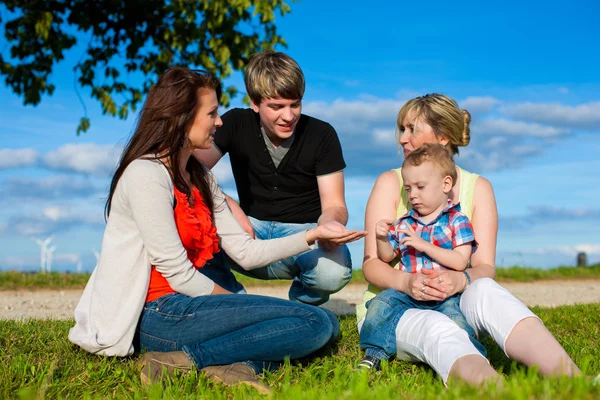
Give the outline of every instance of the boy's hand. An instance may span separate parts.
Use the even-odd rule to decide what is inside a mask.
[[[376,225],[376,238],[380,240],[387,240],[387,236],[390,229],[394,221],[386,219],[381,219],[383,220],[378,221]]]
[[[400,241],[401,245],[409,246],[421,252],[425,252],[425,250],[430,244],[420,237],[413,229],[410,225],[406,224],[405,223],[406,229],[399,229],[397,232],[405,234],[405,235]]]

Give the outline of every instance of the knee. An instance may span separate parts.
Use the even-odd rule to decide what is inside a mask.
[[[454,332],[460,330],[459,326],[455,323],[447,316],[439,312],[431,310],[423,310],[427,314],[423,319],[422,332],[429,332],[434,333],[437,335],[442,334],[446,332],[451,335]]]
[[[462,305],[469,307],[469,306],[474,305],[480,303],[490,296],[494,296],[494,292],[500,287],[493,279],[489,278],[480,278],[469,285],[469,286],[462,295],[461,301]]]
[[[314,341],[315,347],[315,351],[335,341],[339,337],[340,331],[339,319],[330,310],[317,307],[311,307],[313,312],[312,324],[314,332],[311,336]]]
[[[320,259],[312,272],[311,276],[308,283],[312,288],[331,294],[337,292],[347,285],[352,276],[352,271],[351,266],[339,263],[335,261],[326,259]]]

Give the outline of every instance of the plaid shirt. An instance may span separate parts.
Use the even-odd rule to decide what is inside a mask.
[[[388,234],[388,238],[396,255],[401,257],[401,263],[405,272],[416,273],[422,268],[430,269],[445,268],[433,260],[425,253],[404,245],[400,245],[400,242],[406,234],[397,233],[397,229],[406,229],[406,225],[410,225],[417,234],[426,241],[442,248],[451,250],[459,246],[470,243],[472,244],[472,253],[478,248],[474,236],[473,228],[467,217],[461,212],[460,204],[454,205],[450,199],[448,204],[436,218],[428,224],[424,224],[420,219],[417,211],[412,209],[406,214],[394,222]]]

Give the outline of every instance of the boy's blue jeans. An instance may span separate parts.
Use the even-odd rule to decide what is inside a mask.
[[[447,316],[468,333],[471,341],[480,353],[485,357],[486,351],[482,344],[476,339],[475,331],[467,322],[459,306],[461,294],[457,294],[443,301],[418,301],[407,295],[391,288],[383,291],[367,303],[367,313],[360,332],[360,347],[366,350],[366,354],[381,359],[387,360],[396,355],[396,328],[400,319],[407,310],[413,308],[437,311]]]
[[[338,318],[329,310],[270,297],[240,294],[191,297],[174,293],[145,304],[138,326],[138,332],[141,348],[147,351],[159,351],[163,352],[183,350],[199,369],[212,365],[220,365],[242,362],[252,367],[256,373],[275,368],[287,357],[294,359],[309,355],[337,338],[340,330]],[[199,270],[227,290],[235,291],[241,287],[231,272],[217,258]]]
[[[331,294],[338,292],[348,283],[352,275],[352,264],[349,250],[346,245],[330,250],[319,248],[274,263],[267,266],[247,271],[243,269],[227,257],[231,269],[247,276],[264,280],[283,279],[289,279],[293,280],[289,293],[290,300],[315,305],[319,305],[328,301]],[[264,221],[249,217],[257,238],[264,240],[283,237],[315,227],[316,223],[295,224],[270,221]]]

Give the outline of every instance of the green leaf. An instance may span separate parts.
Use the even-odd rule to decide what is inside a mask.
[[[142,6],[133,8],[126,1],[29,1],[1,0],[10,13],[0,26],[7,49],[0,58],[0,75],[5,78],[6,86],[23,99],[26,105],[37,105],[55,90],[50,77],[57,64],[63,60],[65,52],[78,44],[84,49],[77,64],[73,66],[74,79],[82,93],[88,93],[99,102],[103,113],[125,119],[141,102],[159,76],[174,64],[207,70],[221,79],[242,71],[251,55],[264,49],[286,44],[283,38],[277,34],[275,15],[284,15],[290,12],[290,6],[282,0],[145,0]],[[90,127],[90,120],[84,116],[75,130],[78,135]],[[231,90],[223,98],[222,104],[227,104],[240,92]]]

